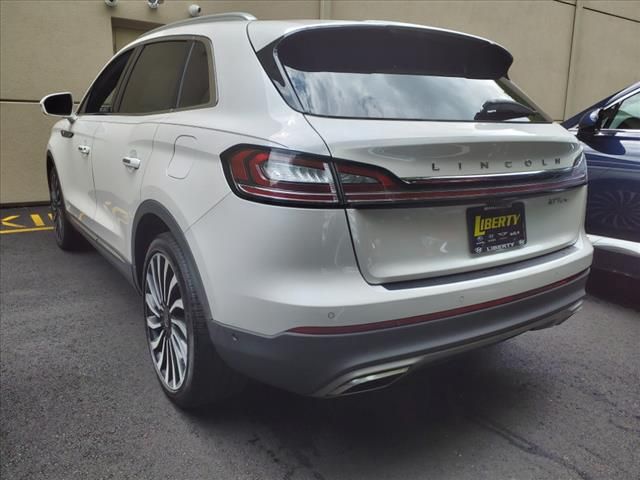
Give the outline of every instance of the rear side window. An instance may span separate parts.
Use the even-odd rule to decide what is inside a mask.
[[[179,97],[178,104],[178,108],[185,108],[192,107],[209,103],[211,99],[209,62],[207,50],[203,42],[195,41],[189,56],[182,83],[182,89]]]
[[[498,121],[549,122],[549,118],[507,79],[507,73],[512,61],[511,55],[500,46],[478,38],[447,32],[401,27],[368,26],[364,27],[330,27],[300,31],[262,49],[257,55],[290,106],[306,113],[323,116],[349,118],[462,121]],[[287,81],[296,95],[289,96],[284,92]],[[279,69],[269,65],[270,61],[281,64]],[[298,105],[292,103],[292,99],[297,99]]]
[[[113,112],[113,104],[116,88],[133,50],[128,50],[111,61],[94,83],[87,97],[86,102],[81,111],[87,114],[107,114]]]
[[[189,41],[176,40],[149,44],[144,46],[134,66],[126,85],[119,108],[119,113],[134,114],[141,114],[165,111],[175,108],[180,84],[187,56],[191,45]]]

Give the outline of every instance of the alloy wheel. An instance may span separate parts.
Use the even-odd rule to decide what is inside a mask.
[[[164,254],[157,252],[150,258],[147,268],[145,282],[145,313],[147,336],[153,362],[159,377],[166,388],[172,391],[178,390],[185,380],[188,363],[188,337],[183,298],[177,276],[171,263]]]

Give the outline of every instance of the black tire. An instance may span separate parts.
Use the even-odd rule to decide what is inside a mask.
[[[56,242],[59,248],[67,251],[82,250],[87,247],[87,243],[82,236],[69,221],[65,206],[63,192],[55,166],[50,169],[49,176],[50,206],[53,217],[54,231]]]
[[[152,362],[158,380],[165,394],[178,406],[185,409],[197,407],[221,401],[239,392],[245,384],[244,378],[230,369],[218,355],[209,335],[206,316],[196,288],[197,281],[181,248],[171,233],[167,232],[155,238],[148,249],[145,259],[142,281],[145,330]],[[163,273],[156,282],[154,275],[158,271]],[[182,322],[186,327],[186,338],[183,338]],[[183,343],[188,346],[186,355],[182,349]],[[163,312],[156,312],[159,302]],[[180,366],[185,367],[180,378]],[[156,298],[151,288],[156,288]],[[162,357],[166,346],[166,358]],[[182,307],[176,306],[179,300]],[[175,276],[177,283],[172,282]]]

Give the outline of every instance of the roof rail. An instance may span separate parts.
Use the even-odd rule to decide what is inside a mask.
[[[142,35],[142,37],[155,33],[179,26],[227,21],[253,21],[258,19],[254,15],[244,12],[226,12],[228,13],[213,14],[174,22],[164,25],[149,31]]]

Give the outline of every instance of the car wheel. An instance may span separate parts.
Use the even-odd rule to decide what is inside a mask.
[[[86,243],[80,234],[69,221],[64,204],[64,199],[61,186],[56,168],[52,167],[49,176],[50,207],[52,211],[54,232],[57,245],[64,250],[78,250],[86,247]]]
[[[243,378],[226,366],[217,353],[209,336],[206,317],[196,289],[196,281],[184,253],[171,233],[163,233],[152,242],[146,254],[143,278],[143,298],[146,335],[153,365],[158,379],[165,393],[174,403],[183,408],[192,408],[222,400],[238,392],[244,384]]]

